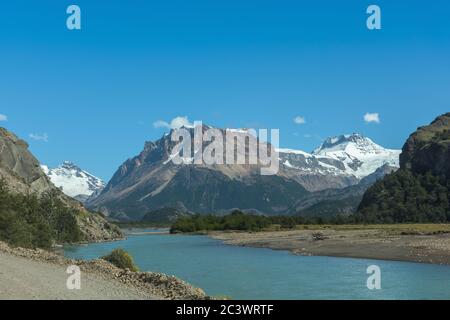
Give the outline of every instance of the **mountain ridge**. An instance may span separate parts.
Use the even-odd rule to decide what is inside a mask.
[[[176,165],[170,160],[171,152],[176,144],[170,140],[171,133],[166,133],[158,140],[145,142],[143,150],[136,156],[128,159],[121,165],[103,190],[97,197],[89,199],[87,203],[89,207],[119,219],[139,219],[148,212],[167,207],[173,207],[201,213],[223,212],[235,208],[246,210],[254,210],[267,214],[293,214],[291,207],[310,192],[334,188],[338,189],[357,184],[361,179],[351,172],[343,161],[334,157],[310,154],[303,151],[288,149],[279,149],[280,169],[276,176],[259,177],[259,165],[200,165],[188,164]],[[389,163],[399,163],[395,158],[380,162],[380,167]],[[378,153],[387,150],[370,141]],[[246,134],[245,130],[234,130],[236,134]],[[212,128],[204,125],[203,130]],[[248,150],[244,148],[246,158]],[[369,174],[374,172],[379,168],[375,168]],[[396,156],[395,151],[392,156]]]

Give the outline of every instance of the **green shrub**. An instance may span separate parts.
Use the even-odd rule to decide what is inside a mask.
[[[108,255],[101,258],[111,263],[117,267],[123,269],[128,269],[135,272],[139,270],[137,266],[135,264],[131,255],[127,253],[124,249],[118,248],[119,249],[115,249]]]

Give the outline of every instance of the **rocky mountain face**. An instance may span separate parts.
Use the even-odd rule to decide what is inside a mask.
[[[105,187],[105,183],[99,178],[91,174],[69,161],[64,161],[63,164],[56,168],[50,169],[46,166],[42,165],[42,169],[54,185],[61,189],[65,194],[75,199],[84,203],[91,195],[99,193]]]
[[[280,167],[277,175],[267,176],[260,175],[260,165],[235,165],[175,164],[171,161],[171,153],[175,145],[171,140],[171,134],[167,134],[155,142],[146,142],[143,151],[137,156],[127,160],[116,172],[111,180],[97,198],[91,198],[88,202],[88,206],[118,219],[141,219],[146,213],[163,208],[174,208],[201,213],[226,213],[237,208],[243,210],[268,214],[293,214],[297,212],[297,204],[312,192],[331,189],[339,189],[358,184],[364,176],[372,174],[380,167],[387,165],[398,166],[398,151],[385,149],[377,145],[370,140],[359,135],[350,135],[327,140],[321,147],[311,154],[298,150],[278,149]],[[234,130],[238,134],[246,134],[245,130]],[[248,158],[248,148],[244,148],[244,156]],[[185,159],[195,157],[195,153]],[[234,151],[239,153],[239,147]]]
[[[0,128],[0,177],[6,180],[7,184],[14,190],[21,193],[35,192],[41,194],[50,190],[54,187],[41,169],[38,161],[28,150],[28,145],[25,141],[20,139],[15,135],[4,128]]]
[[[274,214],[286,212],[292,202],[306,194],[307,190],[300,185],[294,180],[282,175],[270,176],[260,176],[261,165],[204,165],[184,164],[178,165],[171,161],[172,150],[176,144],[171,139],[171,134],[164,136],[156,142],[146,142],[143,151],[137,156],[126,161],[114,175],[101,194],[95,199],[88,201],[89,207],[94,208],[119,219],[141,219],[147,212],[169,207],[201,213],[225,213],[236,208],[249,209]],[[195,156],[195,151],[191,157],[186,157],[186,162]],[[244,154],[248,157],[248,150],[244,148]],[[210,127],[204,126],[204,131]],[[225,137],[226,132],[221,130]]]
[[[410,136],[403,147],[400,157],[400,167],[416,173],[422,173],[430,172],[435,176],[443,175],[450,178],[450,113],[446,113],[433,121],[430,125],[421,127]]]
[[[387,176],[370,187],[364,195],[358,209],[359,217],[364,220],[371,222],[450,222],[450,112],[438,117],[429,125],[418,128],[416,132],[410,135],[403,148],[400,157],[400,170],[393,174]]]
[[[93,241],[113,239],[121,236],[120,230],[116,227],[108,223],[103,217],[98,214],[88,212],[79,202],[65,195],[56,187],[53,184],[43,171],[38,160],[31,153],[28,149],[28,144],[4,128],[0,128],[0,179],[4,180],[9,190],[14,193],[21,194],[35,194],[39,197],[51,193],[56,195],[61,201],[75,212],[79,213],[75,217],[83,237],[85,241]]]

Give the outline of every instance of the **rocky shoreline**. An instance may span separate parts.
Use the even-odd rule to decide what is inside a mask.
[[[21,257],[31,261],[43,262],[48,264],[66,267],[73,265],[78,266],[82,272],[92,275],[111,282],[118,282],[124,285],[137,289],[147,297],[152,299],[173,300],[207,300],[211,299],[204,291],[189,284],[175,277],[160,273],[148,272],[134,272],[118,268],[106,261],[99,259],[87,261],[81,260],[68,259],[59,254],[39,249],[14,248],[3,242],[0,242],[0,253],[16,257]]]

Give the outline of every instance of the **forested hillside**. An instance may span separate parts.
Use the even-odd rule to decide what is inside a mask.
[[[401,222],[450,222],[450,113],[446,113],[435,120],[429,125],[420,128],[410,136],[403,148],[400,158],[400,170],[385,177],[367,190],[358,209],[358,218],[371,223],[380,222],[384,223]]]

